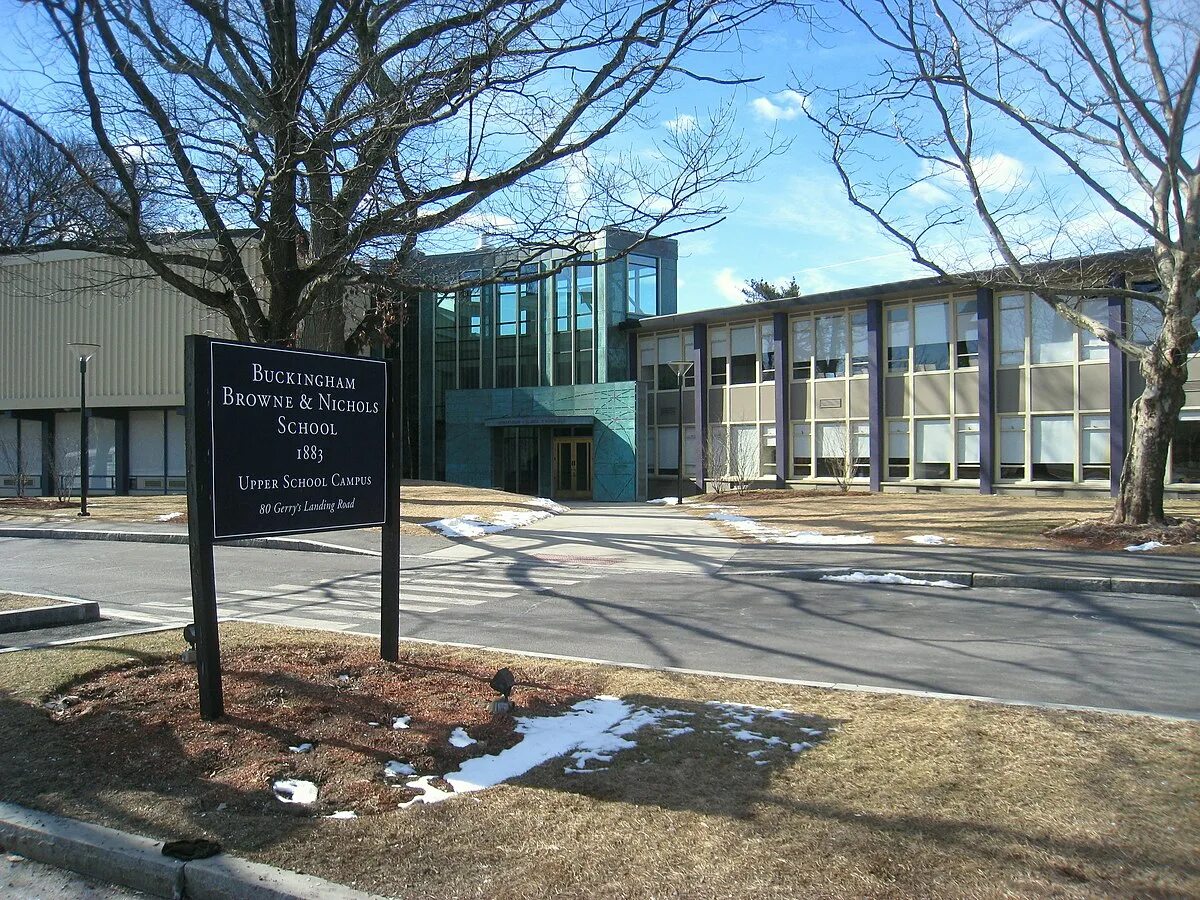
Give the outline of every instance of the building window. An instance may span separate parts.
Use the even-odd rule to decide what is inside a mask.
[[[887,315],[888,356],[887,369],[889,373],[908,373],[910,364],[909,359],[909,353],[911,338],[910,331],[909,312],[907,307],[896,307],[888,310]]]
[[[1031,438],[1030,479],[1036,481],[1074,481],[1075,436],[1073,416],[1036,416],[1031,419],[1032,425]]]
[[[658,454],[657,459],[659,475],[677,475],[679,456],[678,449],[679,433],[678,426],[658,427],[657,446]]]
[[[1159,309],[1149,302],[1134,298],[1130,303],[1130,311],[1129,334],[1134,341],[1146,345],[1151,344],[1160,331],[1162,323],[1162,314]],[[1135,289],[1148,290],[1156,290],[1156,285],[1144,285],[1134,284]]]
[[[694,363],[695,355],[694,335],[690,332],[684,332],[683,337],[683,348],[684,352],[681,359],[693,362],[693,366],[688,368],[684,376],[684,388],[689,389],[694,388],[696,383],[696,375]]]
[[[949,305],[947,301],[918,304],[914,305],[914,367],[916,371],[940,371],[949,369]]]
[[[657,386],[658,390],[677,390],[679,385],[677,377],[669,362],[680,360],[681,356],[680,345],[680,338],[678,334],[670,334],[657,337],[657,367],[658,377]]]
[[[761,430],[761,445],[760,449],[761,475],[774,475],[777,469],[776,462],[776,427],[772,425],[762,425]]]
[[[1171,480],[1176,483],[1193,484],[1200,483],[1200,411],[1184,411],[1178,421],[1171,448]]]
[[[1100,360],[1106,360],[1108,356],[1108,347],[1107,343],[1087,329],[1080,329],[1080,357],[1081,361]],[[1102,324],[1108,324],[1108,302],[1104,299],[1090,299],[1084,301],[1082,309],[1083,314]]]
[[[958,419],[956,425],[957,436],[956,445],[957,461],[956,478],[963,479],[978,479],[980,475],[980,423],[978,419]]]
[[[757,378],[756,339],[756,326],[750,325],[731,328],[731,356],[730,383],[735,385],[756,383]]]
[[[851,455],[852,476],[857,477],[870,477],[870,423],[866,421],[851,422]]]
[[[845,376],[846,367],[846,324],[844,314],[817,316],[815,325],[816,339],[816,378],[831,378]]]
[[[727,375],[728,331],[723,328],[713,330],[710,339],[710,383],[714,386],[719,386],[727,384]]]
[[[1075,355],[1074,345],[1075,329],[1073,325],[1055,312],[1049,304],[1037,297],[1033,298],[1031,341],[1031,363],[1061,363],[1074,361]]]
[[[809,478],[812,474],[812,450],[811,441],[812,435],[811,426],[807,423],[794,423],[793,428],[791,452],[792,452],[792,474],[794,478]]]
[[[516,284],[501,283],[496,289],[497,298],[495,352],[495,387],[508,389],[517,385],[517,359],[518,293]]]
[[[841,479],[845,477],[849,451],[847,440],[847,428],[845,422],[835,422],[831,423],[817,423],[817,448],[816,471],[817,477],[836,478]]]
[[[740,481],[747,481],[758,477],[761,471],[759,430],[757,425],[733,425],[731,429],[731,445],[730,474]]]
[[[631,255],[627,259],[627,270],[628,274],[627,285],[630,316],[652,316],[658,314],[658,293],[657,260],[651,257]]]
[[[761,382],[773,382],[775,378],[775,360],[773,323],[768,322],[762,324],[760,340]]]
[[[856,375],[868,374],[868,344],[867,315],[865,310],[856,312],[851,314],[851,374]]]
[[[697,464],[696,430],[694,426],[685,426],[684,433],[684,449],[685,473],[692,477],[696,477]]]
[[[915,443],[914,478],[923,479],[949,479],[951,472],[952,444],[951,439],[951,425],[949,420],[917,420],[915,424]]]
[[[813,341],[812,320],[808,317],[792,320],[792,378],[797,381],[811,378],[811,360],[813,353]]]
[[[1022,417],[1001,417],[1000,422],[999,462],[1000,466],[999,478],[1007,480],[1024,480],[1026,476],[1025,469],[1025,423]]]
[[[1102,415],[1083,415],[1080,420],[1082,434],[1081,459],[1083,480],[1096,480],[1109,481],[1111,472],[1110,463],[1110,422],[1108,414]]]
[[[961,368],[978,366],[978,332],[977,301],[973,300],[958,301],[955,305],[956,311],[956,328],[957,340],[956,367]]]
[[[563,269],[554,275],[553,279],[555,302],[555,332],[566,332],[570,330],[571,290],[571,269]]]
[[[910,471],[910,457],[909,426],[907,421],[890,421],[888,425],[887,437],[888,479],[908,479]]]
[[[475,389],[481,386],[481,373],[482,287],[474,287],[460,294],[457,310],[458,334],[458,389]],[[463,274],[463,278],[473,278],[482,276],[480,272],[468,272]]]
[[[518,301],[519,312],[518,329],[519,333],[518,348],[518,382],[520,386],[536,386],[541,383],[540,372],[539,348],[540,330],[537,326],[539,306],[540,281],[535,280],[522,283],[519,288]],[[540,270],[536,264],[528,264],[521,267],[520,274],[526,276],[535,274]]]
[[[641,340],[639,344],[639,361],[638,380],[649,384],[651,390],[655,389],[656,370],[657,366],[656,361],[655,344],[648,340]]]
[[[1008,294],[1000,297],[1000,366],[1018,366],[1023,364],[1025,360],[1026,332],[1026,297],[1022,294]]]
[[[594,324],[594,266],[585,264],[575,267],[576,329],[581,331],[593,329]],[[591,259],[591,253],[583,257],[586,261]]]

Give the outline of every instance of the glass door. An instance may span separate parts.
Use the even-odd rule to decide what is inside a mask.
[[[592,438],[555,438],[553,458],[554,497],[566,499],[590,499],[592,495]]]

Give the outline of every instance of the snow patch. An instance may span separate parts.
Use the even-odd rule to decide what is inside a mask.
[[[543,498],[539,497],[528,501],[528,505],[540,507],[546,509],[555,514],[561,514],[569,512],[569,508],[558,503],[548,498]]]
[[[307,753],[313,750],[314,746],[311,742],[306,742],[293,746],[289,746],[289,751],[293,753]]]
[[[516,718],[516,731],[523,736],[520,743],[497,754],[478,757],[465,761],[459,770],[443,777],[452,790],[447,791],[430,784],[436,776],[423,776],[408,782],[407,787],[422,793],[404,805],[441,802],[457,794],[479,791],[524,774],[536,766],[561,756],[572,755],[574,765],[568,770],[573,773],[599,771],[595,768],[585,768],[588,761],[606,761],[618,752],[637,745],[627,737],[640,729],[682,714],[668,709],[634,708],[631,704],[614,697],[603,696],[577,702],[567,712],[557,716]]]
[[[464,728],[460,726],[454,729],[449,738],[449,743],[456,748],[464,748],[477,743],[477,741],[469,736],[466,732]]]
[[[916,579],[894,573],[872,574],[857,571],[844,575],[823,575],[820,580],[826,581],[862,584],[870,583],[918,586],[928,586],[957,589],[965,589],[965,585],[946,580],[932,580]]]
[[[182,518],[185,514],[182,512],[174,512],[155,516],[155,521],[160,522],[170,522]]]
[[[663,497],[661,498],[652,499],[647,501],[648,504],[670,506],[679,505],[679,497]]]
[[[1142,552],[1154,550],[1166,546],[1166,545],[1160,542],[1154,540],[1138,545],[1125,546],[1124,550],[1128,552]]]
[[[384,776],[390,778],[415,775],[417,770],[408,763],[396,760],[391,760],[384,766]]]
[[[497,512],[490,522],[477,515],[467,515],[424,523],[424,527],[437,531],[446,537],[473,538],[502,532],[527,525],[551,517],[553,513],[546,511],[509,511]]]
[[[394,717],[392,728],[395,730],[401,730],[408,729],[410,726],[411,716]]]
[[[926,534],[924,535],[917,535],[906,537],[905,540],[918,544],[925,545],[942,545],[954,542],[939,535]]]
[[[318,795],[318,787],[311,782],[297,779],[281,779],[273,783],[272,788],[277,799],[283,803],[308,805],[316,802]]]
[[[724,522],[735,529],[762,542],[778,544],[803,545],[855,545],[872,544],[876,541],[872,535],[838,534],[825,534],[814,531],[784,532],[772,527],[764,525],[754,519],[724,510],[718,510],[707,515],[708,519]]]
[[[351,819],[356,819],[357,815],[354,811],[348,810],[341,811],[336,811],[329,815],[323,816],[323,818],[330,819],[346,820]]]

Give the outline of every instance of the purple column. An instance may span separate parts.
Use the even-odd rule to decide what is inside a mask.
[[[869,421],[869,470],[870,490],[877,493],[881,490],[884,461],[884,441],[886,430],[884,411],[884,380],[885,374],[883,332],[883,300],[873,299],[867,302]]]
[[[1128,427],[1127,412],[1129,408],[1127,364],[1123,353],[1115,346],[1110,343],[1108,353],[1109,371],[1110,447],[1110,494],[1115,498],[1119,492],[1120,478],[1127,449]],[[1125,336],[1125,299],[1120,296],[1110,296],[1108,300],[1108,325],[1114,332],[1121,336]],[[1115,273],[1110,279],[1110,287],[1124,288],[1124,273]]]
[[[698,323],[693,326],[693,369],[695,386],[693,391],[694,401],[694,456],[697,461],[697,470],[694,481],[701,493],[705,490],[704,479],[707,464],[706,453],[706,439],[708,422],[707,395],[708,352],[707,343],[707,324]],[[680,427],[683,427],[683,413],[680,409]]]
[[[995,445],[995,355],[994,292],[988,288],[979,288],[976,293],[978,337],[979,445],[979,492],[983,494],[995,494],[994,483]]]
[[[791,367],[788,337],[788,317],[786,313],[778,312],[773,315],[773,351],[775,370],[775,446],[776,487],[784,487],[790,468],[790,412],[789,395]]]

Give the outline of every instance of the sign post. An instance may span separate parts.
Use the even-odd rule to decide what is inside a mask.
[[[246,344],[192,335],[185,338],[189,533],[192,590],[201,714],[208,721],[223,715],[213,549],[214,543],[264,536],[382,526],[381,655],[390,661],[398,658],[399,622],[399,383],[390,364],[382,360]]]

